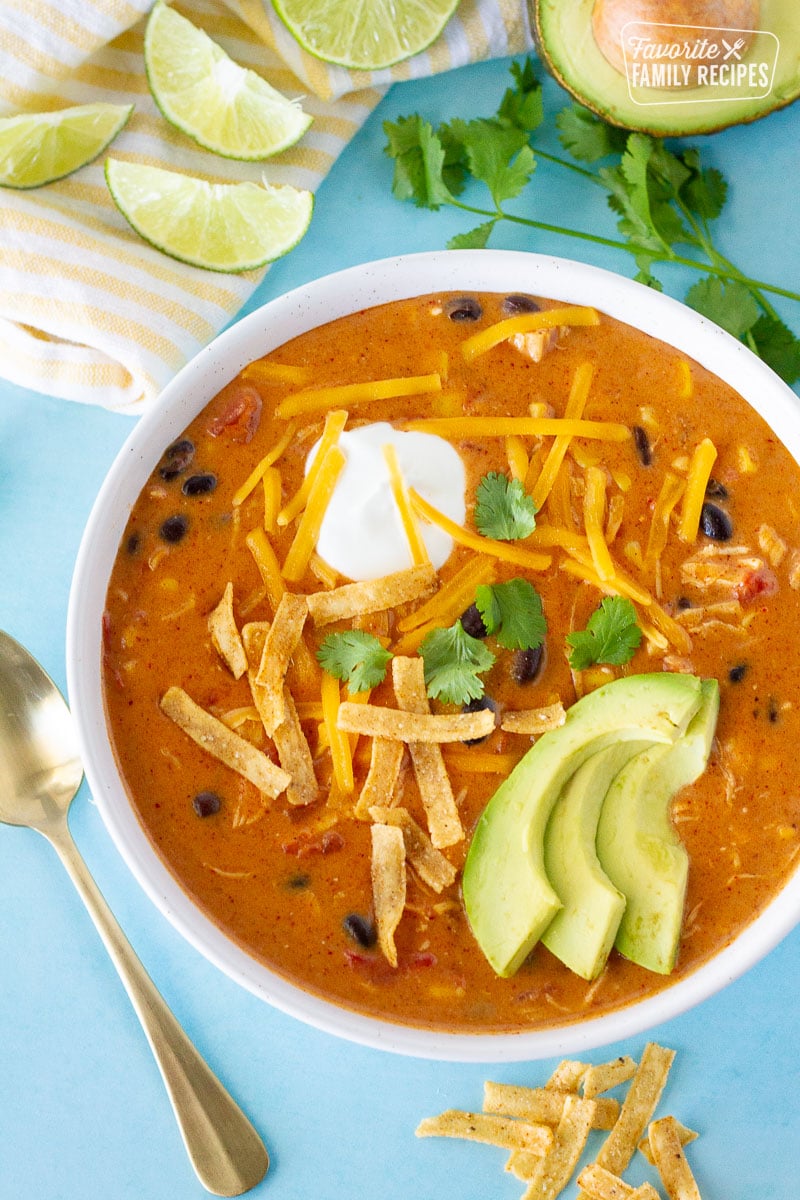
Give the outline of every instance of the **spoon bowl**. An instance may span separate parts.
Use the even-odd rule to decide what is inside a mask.
[[[35,829],[52,844],[80,894],[115,965],[147,1037],[165,1083],[189,1157],[200,1181],[212,1194],[238,1196],[262,1180],[270,1160],[259,1134],[196,1050],[165,1003],[119,927],[79,853],[68,828],[68,809],[84,777],[70,711],[54,682],[25,648],[0,630],[0,823]]]

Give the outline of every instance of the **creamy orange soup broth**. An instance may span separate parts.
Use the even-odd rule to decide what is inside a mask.
[[[131,801],[160,856],[203,911],[246,951],[303,988],[358,1011],[419,1026],[465,1031],[529,1029],[602,1014],[646,996],[693,971],[756,916],[794,867],[798,848],[800,709],[800,472],[785,449],[737,393],[684,355],[601,313],[591,325],[556,317],[552,331],[530,331],[530,310],[561,308],[555,301],[478,294],[425,296],[363,311],[302,335],[246,369],[213,399],[158,463],[131,512],[110,581],[105,622],[105,695],[110,736]],[[708,769],[674,801],[672,817],[691,862],[678,965],[670,976],[654,975],[612,952],[604,972],[591,982],[574,975],[539,944],[512,978],[496,977],[472,936],[462,905],[459,878],[475,824],[496,787],[531,746],[532,736],[501,729],[504,712],[564,706],[611,678],[663,670],[716,678],[722,694],[717,734]],[[280,755],[256,707],[247,671],[236,678],[208,627],[229,583],[237,635],[254,622],[272,623],[280,597],[332,592],[350,582],[315,553],[283,575],[304,516],[302,501],[277,518],[301,488],[307,459],[330,411],[346,412],[345,431],[384,421],[401,430],[417,419],[563,417],[580,378],[587,384],[581,419],[627,427],[621,441],[561,435],[562,465],[554,472],[554,434],[432,426],[460,455],[465,475],[463,528],[475,537],[475,492],[486,473],[501,473],[541,500],[545,469],[553,475],[531,534],[523,539],[453,545],[430,590],[417,599],[322,626],[306,618],[285,679],[311,759],[316,793],[306,804],[270,795],[194,741],[160,706],[173,687],[277,764]],[[436,851],[453,869],[454,881],[435,891],[407,861],[403,911],[393,935],[397,965],[378,941],[371,863],[373,817],[359,803],[373,753],[372,738],[336,732],[336,706],[350,698],[345,684],[327,682],[315,654],[329,633],[356,628],[373,634],[387,650],[413,658],[431,626],[450,626],[474,601],[474,592],[435,609],[440,590],[471,563],[483,583],[525,578],[539,593],[548,627],[542,654],[526,657],[485,638],[497,659],[482,679],[495,713],[495,729],[477,744],[447,743],[438,748],[464,834]],[[643,639],[628,663],[572,670],[565,635],[584,628],[605,594],[632,597]],[[611,580],[599,578],[584,528],[587,473],[599,467],[604,481],[600,526],[615,569]],[[409,749],[403,749],[397,780],[376,803],[406,809],[426,839],[430,831]],[[307,399],[312,389],[425,376],[428,391],[376,400],[351,391]],[[697,486],[696,449],[706,438],[716,451],[699,527],[684,541],[683,515]],[[385,680],[354,700],[396,709],[390,664]],[[511,318],[494,345],[464,354],[466,341]],[[523,565],[496,556],[498,544],[532,555]],[[412,614],[433,602],[434,620],[418,624]],[[460,713],[460,707],[431,699],[432,713]],[[427,528],[419,507],[412,524]]]

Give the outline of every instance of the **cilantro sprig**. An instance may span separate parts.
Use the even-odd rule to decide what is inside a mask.
[[[622,665],[630,660],[641,642],[642,632],[637,622],[634,604],[627,598],[614,596],[605,598],[589,618],[585,629],[566,635],[566,641],[573,648],[569,658],[570,666],[576,670],[584,670],[596,663]]]
[[[484,684],[480,676],[491,668],[495,661],[495,656],[481,640],[467,633],[459,619],[451,627],[434,629],[425,636],[419,648],[419,652],[424,662],[424,675],[428,696],[461,706],[484,695]]]
[[[492,585],[479,585],[476,590],[476,605],[488,634],[496,637],[500,645],[508,649],[534,649],[541,645],[546,636],[547,626],[540,595],[529,581],[516,577],[506,582]]]
[[[323,669],[340,680],[346,681],[351,693],[367,691],[381,683],[385,677],[388,664],[392,657],[391,652],[385,649],[377,637],[364,631],[351,630],[327,634],[318,649],[317,658]]]
[[[750,346],[789,384],[800,379],[800,341],[779,316],[768,296],[776,295],[800,302],[799,293],[749,277],[718,250],[710,228],[723,212],[729,185],[719,170],[702,164],[698,149],[680,143],[674,150],[650,135],[613,128],[582,106],[573,105],[556,115],[555,122],[566,159],[532,146],[531,137],[544,121],[542,91],[530,60],[511,65],[512,85],[506,90],[494,116],[467,121],[458,118],[435,128],[418,113],[384,124],[387,154],[394,160],[394,196],[436,211],[445,204],[482,219],[479,224],[449,240],[449,248],[485,248],[498,223],[505,221],[622,250],[633,256],[639,281],[662,291],[662,285],[653,268],[659,263],[673,263],[702,273],[703,277],[686,293],[685,302]],[[546,222],[508,210],[505,203],[517,199],[531,182],[539,159],[572,172],[606,192],[609,206],[617,216],[618,239]],[[493,207],[479,207],[460,199],[469,184],[485,185]]]
[[[504,473],[490,472],[480,479],[476,494],[475,523],[480,533],[487,537],[499,540],[517,540],[529,536],[535,528],[536,509],[532,499],[518,479],[509,479]]]

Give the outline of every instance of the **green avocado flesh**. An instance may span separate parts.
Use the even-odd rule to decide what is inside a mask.
[[[677,136],[708,132],[756,119],[789,103],[800,95],[800,3],[796,0],[762,0],[758,27],[761,31],[741,58],[744,64],[768,63],[770,71],[775,60],[777,37],[777,59],[771,88],[737,89],[720,84],[708,84],[690,89],[629,86],[627,77],[608,62],[594,40],[591,18],[595,0],[533,0],[533,20],[541,57],[554,76],[578,101],[612,124],[661,136]]]
[[[474,935],[491,966],[502,977],[513,975],[563,905],[547,876],[544,861],[544,835],[551,813],[563,787],[591,756],[622,742],[673,744],[683,734],[701,703],[701,681],[695,676],[655,672],[618,679],[586,695],[568,710],[564,725],[542,736],[505,780],[488,803],[476,827],[465,864],[462,884],[465,909]]]
[[[713,741],[719,706],[719,690],[715,679],[702,682],[702,704],[682,737],[671,746],[653,746],[629,761],[610,784],[601,809],[597,831],[596,852],[603,871],[625,897],[625,905],[614,944],[623,956],[654,972],[669,974],[674,966],[679,945],[688,873],[688,856],[675,831],[670,816],[672,800],[682,788],[694,782],[705,770]]]
[[[570,969],[588,980],[595,978],[605,965],[625,908],[625,898],[601,867],[595,848],[597,828],[605,797],[612,780],[631,759],[654,746],[667,753],[671,748],[658,743],[637,740],[617,743],[591,756],[575,773],[558,796],[544,834],[544,861],[545,873],[563,906],[542,935],[541,942]]]

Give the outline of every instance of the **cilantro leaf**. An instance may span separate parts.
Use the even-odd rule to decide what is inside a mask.
[[[467,232],[455,235],[447,242],[447,249],[481,249],[485,248],[497,221],[493,220],[484,223]]]
[[[482,478],[478,486],[475,509],[475,523],[480,533],[487,537],[502,540],[515,540],[529,536],[534,531],[536,509],[532,499],[518,479],[509,479],[504,473],[490,472]]]
[[[800,341],[782,321],[764,313],[751,327],[748,332],[760,357],[787,383],[791,385],[800,379]]]
[[[477,587],[475,602],[488,634],[496,636],[501,646],[509,649],[532,649],[541,645],[546,635],[547,626],[539,593],[527,580],[517,577],[507,582],[493,585],[481,585]]]
[[[396,123],[384,121],[384,130],[387,136],[385,151],[394,161],[393,193],[399,200],[413,200],[418,207],[426,207],[436,210],[443,204],[451,202],[452,196],[444,181],[445,151],[441,141],[430,124],[417,114],[407,117],[400,117]]]
[[[585,630],[567,634],[566,641],[573,648],[569,658],[570,666],[576,670],[583,670],[595,663],[606,663],[620,665],[628,662],[641,642],[642,633],[637,623],[634,605],[629,599],[614,596],[605,598],[590,617]]]
[[[559,112],[554,120],[559,132],[559,139],[566,150],[579,161],[591,163],[620,151],[624,148],[627,136],[625,131],[607,124],[589,110],[577,103]]]
[[[685,297],[686,303],[693,309],[722,327],[738,339],[754,326],[760,315],[760,309],[749,288],[743,283],[736,281],[724,281],[713,275],[700,280],[690,288]]]
[[[496,205],[517,196],[530,179],[535,167],[533,151],[528,144],[526,132],[513,126],[505,126],[494,120],[478,119],[467,122],[457,119],[448,124],[448,138],[461,144],[469,172],[473,178],[487,186]]]
[[[701,168],[699,151],[689,147],[683,152],[682,159],[689,171],[689,178],[680,188],[680,196],[688,209],[705,220],[715,219],[722,212],[727,196],[728,184],[721,172],[714,168]]]
[[[323,669],[340,680],[347,680],[350,692],[364,692],[378,685],[385,678],[387,666],[392,656],[391,652],[385,649],[376,636],[363,631],[352,630],[327,634],[317,652],[317,658]]]
[[[499,106],[497,116],[499,123],[516,127],[530,133],[539,127],[544,118],[542,91],[541,85],[536,76],[532,60],[528,57],[522,65],[515,62],[511,64],[510,70],[515,86],[506,90]]]
[[[429,696],[450,703],[462,705],[483,695],[485,686],[479,676],[494,664],[495,656],[480,639],[473,637],[464,630],[461,620],[457,620],[451,627],[431,630],[418,648],[424,663],[424,676]]]

